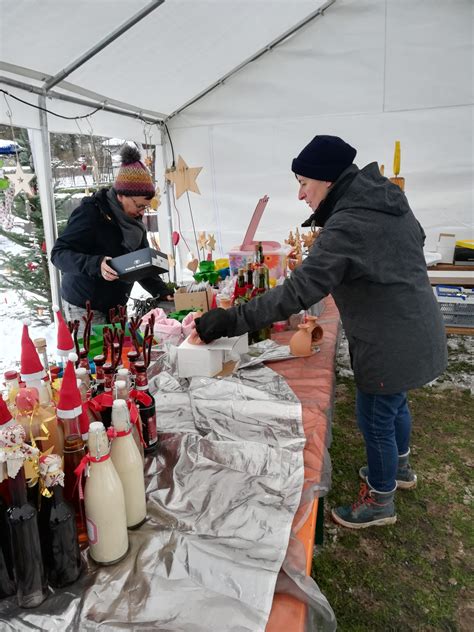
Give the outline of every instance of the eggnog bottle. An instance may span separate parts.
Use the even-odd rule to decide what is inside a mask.
[[[137,528],[146,520],[146,499],[142,457],[132,436],[132,427],[126,402],[120,398],[113,402],[112,413],[112,425],[115,431],[110,454],[113,463],[120,478],[124,491],[127,521],[127,528],[132,529]]]
[[[88,441],[89,453],[89,475],[86,480],[84,495],[86,517],[91,559],[99,564],[108,565],[119,561],[127,554],[129,545],[128,540],[126,511],[124,493],[121,481],[110,456],[109,442],[104,425],[100,422],[94,422],[90,424]]]
[[[114,398],[117,400],[122,400],[126,402],[128,401],[130,392],[126,382],[127,381],[119,380],[114,383]],[[135,442],[140,454],[142,462],[142,468],[144,464],[144,447],[138,429],[138,424],[141,424],[139,417],[136,424],[132,423],[132,436]]]

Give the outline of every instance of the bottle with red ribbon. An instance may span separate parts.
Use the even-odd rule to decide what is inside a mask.
[[[63,428],[64,440],[64,472],[65,476],[64,493],[64,498],[74,506],[78,536],[81,547],[87,546],[87,534],[85,518],[84,504],[77,492],[75,471],[85,454],[85,447],[80,428],[80,419],[82,412],[82,405],[81,396],[77,386],[74,365],[77,360],[77,354],[71,353],[68,358],[61,386],[57,408],[57,416]]]
[[[148,389],[148,382],[145,363],[142,361],[136,361],[135,366],[136,373],[135,380],[135,389],[130,392],[130,397],[136,400],[140,415],[142,426],[142,432],[145,445],[144,450],[146,454],[155,452],[157,445],[157,435],[156,412],[154,399]]]
[[[122,484],[125,500],[127,523],[128,529],[135,529],[142,525],[146,518],[146,499],[142,457],[132,436],[132,426],[130,422],[130,417],[126,401],[117,398],[113,403],[112,410],[112,426],[109,430],[109,434],[112,438],[111,457]]]
[[[84,496],[89,544],[89,554],[96,563],[104,565],[114,564],[122,559],[127,555],[129,547],[125,499],[121,481],[110,456],[110,446],[106,430],[102,422],[94,422],[90,424],[88,441],[89,451],[75,470],[78,477],[80,493],[82,494],[82,487],[81,478],[87,466],[89,470],[84,491]]]
[[[54,587],[60,588],[76,581],[81,573],[82,564],[73,507],[66,502],[63,497],[64,475],[61,456],[54,454],[40,456],[39,466],[42,490],[41,505],[39,516],[39,526],[44,565],[46,569],[49,583]]]
[[[46,575],[43,564],[37,518],[37,511],[27,498],[25,474],[23,466],[25,459],[38,456],[38,450],[25,443],[25,431],[20,424],[15,425],[0,429],[0,463],[8,477],[11,501],[7,513],[12,545],[14,575],[17,589],[16,593],[18,605],[25,608],[36,607],[44,601],[47,595]]]

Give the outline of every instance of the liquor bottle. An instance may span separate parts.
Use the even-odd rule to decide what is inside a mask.
[[[12,459],[15,463],[9,471],[9,488],[11,503],[7,511],[8,522],[12,545],[14,575],[16,584],[17,603],[20,607],[29,608],[37,606],[43,602],[47,595],[46,577],[42,559],[36,509],[27,501],[26,483],[24,470],[22,466],[27,454],[24,450],[25,433],[22,426],[16,425],[0,430],[0,451],[4,451],[1,461]]]
[[[114,395],[116,400],[122,400],[127,403],[130,397],[130,390],[127,386],[126,381],[119,380],[115,382],[114,387],[115,391]],[[132,424],[132,436],[139,451],[141,457],[142,465],[142,469],[144,464],[144,447],[136,424]],[[140,424],[141,429],[141,421],[139,418],[137,424]]]
[[[75,511],[76,523],[79,541],[81,548],[87,546],[87,533],[84,509],[84,503],[77,492],[75,470],[85,455],[85,446],[80,429],[80,416],[82,412],[82,404],[80,394],[77,386],[74,368],[74,364],[77,360],[77,355],[71,352],[64,372],[57,409],[57,417],[63,427],[64,439],[64,499],[73,505]]]
[[[269,325],[249,334],[249,341],[251,344],[263,341],[271,338],[271,325]],[[266,273],[264,265],[258,265],[257,268],[258,282],[255,293],[257,297],[263,294],[267,291]]]
[[[90,366],[88,358],[88,354],[86,350],[82,347],[79,351],[79,364],[77,368],[84,368],[89,376],[90,376]]]
[[[76,581],[81,573],[82,564],[73,507],[65,501],[63,495],[64,475],[60,456],[55,454],[40,456],[40,474],[44,488],[47,492],[42,495],[40,512],[38,517],[43,560],[49,583],[54,587],[60,588]]]
[[[86,387],[84,382],[77,378],[76,384],[78,389],[80,393],[81,399],[82,411],[79,417],[79,425],[81,436],[84,442],[87,442],[88,438],[88,433],[89,427],[91,422],[96,420],[89,407],[87,403],[89,400],[89,392]]]
[[[106,363],[103,365],[104,379],[104,393],[108,393],[111,395],[113,395],[112,391],[114,382],[114,369],[112,363]],[[106,428],[110,427],[111,423],[111,408],[107,408],[101,412],[101,418],[102,422]]]
[[[132,350],[127,353],[127,355],[129,366],[129,370],[131,375],[134,376],[136,372],[135,369],[135,362],[139,359],[139,355],[137,351],[136,350]]]
[[[105,379],[103,368],[105,361],[105,356],[101,354],[94,356],[94,362],[96,369],[95,383],[94,390],[94,395],[100,394],[104,391],[104,387]]]
[[[45,376],[42,380],[42,384],[45,384],[48,390],[50,396],[52,399],[52,388],[50,375],[49,370],[49,364],[47,352],[46,338],[37,338],[33,340],[33,341],[39,357],[45,372]],[[38,390],[42,387],[40,386]]]
[[[16,423],[12,416],[11,412],[7,405],[7,402],[0,396],[0,430],[5,429],[12,426]],[[0,499],[3,498],[4,502],[8,505],[10,501],[8,478],[6,475],[4,479],[2,479],[2,465],[0,465]]]
[[[142,432],[145,445],[144,450],[146,454],[152,453],[156,450],[157,444],[157,435],[156,412],[154,398],[149,392],[148,387],[148,383],[145,364],[141,361],[135,362],[136,374],[135,390],[148,396],[150,402],[146,404],[137,399],[137,405],[139,410],[142,426]]]
[[[119,368],[116,373],[116,380],[125,381],[126,383],[127,388],[130,389],[131,387],[131,382],[129,369],[125,368]]]
[[[238,305],[247,302],[246,292],[246,288],[245,269],[241,267],[238,271],[238,275],[236,284],[234,292],[234,305]]]
[[[122,484],[125,500],[127,527],[133,529],[138,528],[146,520],[146,504],[145,487],[142,458],[134,440],[132,436],[132,427],[126,402],[120,398],[113,402],[112,413],[112,425],[115,431],[110,454]]]
[[[88,370],[84,367],[83,366],[79,366],[79,367],[75,369],[76,378],[80,380],[85,386],[87,391],[90,387],[90,374]]]
[[[89,552],[92,559],[99,564],[106,565],[116,563],[125,557],[129,547],[124,493],[122,484],[110,456],[109,442],[104,425],[100,422],[93,422],[89,429],[89,454],[87,458],[89,465],[89,475],[86,481],[84,495],[89,543],[90,547]]]
[[[6,597],[16,594],[16,589],[14,577],[13,562],[13,554],[11,544],[11,538],[8,525],[7,510],[6,505],[0,495],[0,599]],[[8,480],[4,481],[8,484]]]
[[[19,389],[19,376],[18,372],[14,370],[11,370],[4,373],[5,384],[7,391],[7,400],[9,408],[13,411],[15,407],[15,399]]]
[[[47,385],[44,383],[40,385],[39,396],[39,408],[37,413],[39,421],[47,428],[48,434],[46,438],[40,440],[40,449],[43,453],[51,447],[53,448],[53,452],[61,456],[63,455],[64,445],[63,427],[58,423],[56,415],[56,409],[52,401]],[[44,436],[44,431],[41,436]]]

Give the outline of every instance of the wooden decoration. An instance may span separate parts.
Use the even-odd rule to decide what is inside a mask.
[[[186,267],[194,273],[195,273],[199,265],[199,263],[198,259],[195,258],[188,262]]]
[[[401,156],[401,152],[400,141],[395,141],[395,145],[393,167],[394,177],[389,178],[390,182],[399,186],[402,191],[406,190],[405,189],[405,178],[399,176],[400,170]]]
[[[211,252],[215,250],[216,240],[214,236],[214,234],[209,234],[209,236],[207,242],[207,246],[208,248]]]
[[[14,197],[18,194],[23,191],[28,195],[32,195],[32,191],[29,183],[33,178],[35,174],[28,174],[24,172],[20,164],[18,162],[15,173],[8,176],[10,180],[14,187]]]
[[[196,167],[192,168],[188,166],[181,156],[179,155],[176,169],[173,171],[168,170],[165,175],[166,179],[175,185],[176,198],[179,199],[184,192],[189,191],[200,194],[200,191],[196,182],[196,179],[203,167]]]

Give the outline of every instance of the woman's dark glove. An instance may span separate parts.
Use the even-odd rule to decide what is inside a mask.
[[[196,330],[201,340],[207,344],[220,337],[229,336],[230,316],[226,309],[216,308],[205,313],[200,317],[195,319]]]

